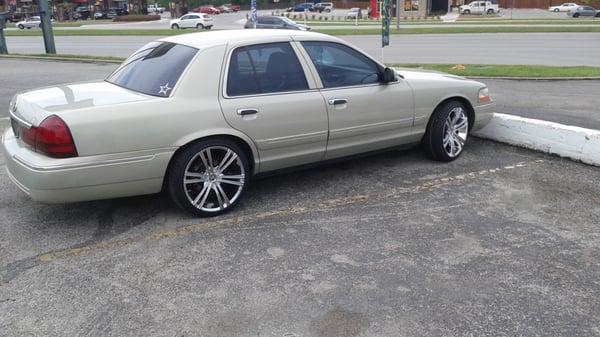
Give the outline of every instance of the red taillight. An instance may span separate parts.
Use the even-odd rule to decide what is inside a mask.
[[[41,124],[37,127],[23,128],[21,134],[22,140],[35,151],[55,158],[60,158],[77,157],[77,152],[70,131],[64,121],[54,114],[43,120]]]

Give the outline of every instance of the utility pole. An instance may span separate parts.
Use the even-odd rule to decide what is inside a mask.
[[[46,54],[56,54],[56,50],[53,33],[51,20],[52,12],[49,7],[48,0],[37,0],[40,16],[45,48]]]
[[[396,29],[400,29],[400,1],[402,0],[396,0]]]

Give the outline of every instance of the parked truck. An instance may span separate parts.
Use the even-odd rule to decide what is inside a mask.
[[[472,1],[471,3],[461,6],[460,7],[460,14],[464,14],[468,15],[471,14],[496,14],[500,12],[499,7],[497,3],[493,3],[496,1]]]

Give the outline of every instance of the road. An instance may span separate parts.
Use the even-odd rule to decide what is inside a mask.
[[[383,57],[385,62],[404,63],[438,63],[513,64],[564,66],[574,66],[579,65],[600,66],[600,33],[530,33],[526,34],[510,33],[494,33],[492,34],[452,34],[406,35],[392,36],[390,46],[385,48]],[[57,53],[68,54],[77,54],[125,57],[146,43],[159,38],[147,36],[56,36]],[[8,52],[17,53],[44,53],[42,37],[7,37]],[[378,59],[381,59],[380,36],[342,36],[341,38],[361,48]]]
[[[587,80],[583,81],[514,81],[487,79],[482,81],[488,85],[494,98],[497,102],[499,112],[546,120],[589,128],[600,129],[600,94],[600,81]],[[111,64],[96,64],[32,61],[10,60],[0,60],[3,75],[0,82],[0,117],[7,116],[7,107],[10,99],[17,91],[61,83],[105,78],[117,65]]]

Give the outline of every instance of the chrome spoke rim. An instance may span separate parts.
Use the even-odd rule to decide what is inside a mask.
[[[193,157],[188,163],[185,169],[183,180],[183,187],[188,201],[195,207],[206,212],[215,212],[224,210],[232,205],[239,198],[245,183],[245,175],[243,165],[239,155],[229,148],[222,146],[212,146],[203,149]]]
[[[468,134],[468,118],[463,108],[461,107],[455,107],[450,112],[444,125],[444,130],[443,147],[449,157],[457,157],[462,151],[466,142]]]

